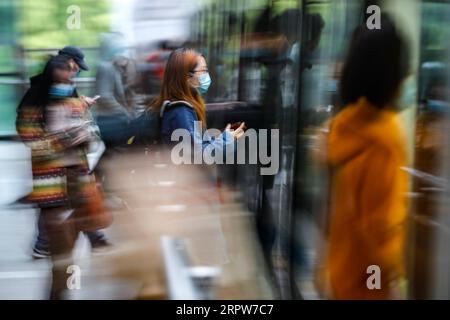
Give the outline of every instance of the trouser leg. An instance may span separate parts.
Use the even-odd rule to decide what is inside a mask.
[[[62,299],[67,287],[67,280],[70,275],[67,271],[68,267],[73,264],[72,259],[72,253],[78,233],[72,220],[70,217],[71,211],[66,208],[52,208],[42,210],[42,214],[44,221],[44,225],[48,235],[52,264],[52,281],[50,293],[50,299]]]

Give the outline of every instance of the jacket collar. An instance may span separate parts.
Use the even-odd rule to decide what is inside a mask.
[[[195,108],[188,102],[183,100],[169,101],[171,100],[165,100],[162,105],[160,111],[160,117],[162,118],[166,109],[171,106],[173,106],[177,104],[180,104],[185,105],[193,109]]]

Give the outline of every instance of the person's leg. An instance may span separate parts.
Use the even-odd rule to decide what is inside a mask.
[[[71,213],[68,209],[60,207],[60,208],[43,209],[41,213],[44,221],[44,225],[48,235],[50,249],[52,261],[52,281],[50,293],[50,299],[55,300],[63,299],[63,295],[67,288],[67,279],[71,275],[67,273],[67,268],[72,264],[72,253],[78,233],[75,228],[73,221],[70,217]]]
[[[38,213],[37,224],[37,236],[35,241],[33,245],[33,256],[37,258],[41,258],[48,257],[49,255],[49,244],[48,235],[44,224],[44,220],[43,216],[41,212]]]
[[[92,247],[94,247],[98,244],[99,244],[103,243],[107,241],[105,234],[100,230],[97,230],[93,231],[87,231],[83,233],[87,236]]]

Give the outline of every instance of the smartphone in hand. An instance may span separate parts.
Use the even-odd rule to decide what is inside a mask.
[[[230,129],[233,130],[234,130],[238,129],[242,122],[236,122],[232,124],[231,125]]]

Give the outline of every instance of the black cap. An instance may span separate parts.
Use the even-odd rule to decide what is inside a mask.
[[[60,55],[64,55],[74,59],[74,60],[80,68],[87,71],[89,68],[86,64],[84,60],[84,55],[80,48],[73,46],[67,46],[57,52]]]

